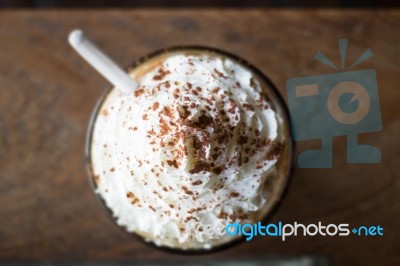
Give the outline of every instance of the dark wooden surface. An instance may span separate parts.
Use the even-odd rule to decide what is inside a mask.
[[[268,255],[291,256],[314,255],[327,257],[336,265],[399,265],[400,261],[400,122],[399,118],[400,104],[400,11],[280,10],[264,11],[202,10],[72,11],[0,11],[0,262],[10,261],[165,260],[192,260],[261,258]],[[91,190],[85,170],[84,143],[87,124],[93,107],[108,83],[81,59],[67,44],[68,31],[78,27],[82,28],[108,53],[122,65],[127,65],[136,58],[157,49],[178,44],[194,44],[214,46],[238,54],[253,63],[269,76],[286,98],[285,81],[289,78],[328,73],[333,71],[312,58],[319,49],[336,63],[340,61],[337,38],[349,38],[348,60],[352,62],[367,48],[371,48],[375,55],[360,65],[358,69],[375,68],[377,73],[383,124],[383,131],[360,135],[361,141],[375,145],[382,150],[382,163],[373,165],[346,164],[344,138],[334,139],[334,169],[295,169],[286,196],[271,222],[338,223],[349,223],[354,226],[379,224],[384,227],[384,237],[304,237],[290,238],[284,242],[277,238],[258,238],[223,252],[205,256],[191,257],[167,254],[137,242],[117,228],[101,208]],[[298,144],[296,153],[317,144],[311,141]]]

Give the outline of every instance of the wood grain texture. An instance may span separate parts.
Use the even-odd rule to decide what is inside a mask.
[[[400,11],[322,10],[196,10],[156,10],[64,11],[50,10],[46,11],[4,11],[0,13],[0,261],[155,260],[193,260],[258,258],[270,255],[299,256],[306,254],[328,256],[335,265],[400,265],[400,178],[398,168],[400,164],[400,121],[399,116],[400,88]],[[84,155],[84,142],[87,124],[94,105],[108,84],[70,48],[66,41],[69,30],[81,28],[121,65],[127,65],[136,58],[160,48],[181,44],[207,45],[224,49],[247,59],[270,77],[286,99],[285,82],[289,78],[331,73],[332,70],[313,59],[316,51],[321,50],[336,63],[340,60],[337,44],[337,38],[349,38],[348,60],[352,62],[368,47],[374,52],[374,57],[361,64],[358,69],[374,68],[377,72],[383,125],[382,132],[362,134],[360,140],[378,147],[382,152],[382,163],[373,165],[345,164],[345,138],[340,137],[334,140],[334,169],[295,169],[286,196],[271,222],[334,223],[349,223],[354,226],[379,224],[384,227],[384,237],[303,237],[291,238],[284,242],[277,238],[257,238],[226,251],[205,256],[182,256],[168,254],[148,247],[136,241],[116,227],[102,209],[93,194],[86,175]],[[314,141],[297,144],[297,154],[304,149],[319,145]]]

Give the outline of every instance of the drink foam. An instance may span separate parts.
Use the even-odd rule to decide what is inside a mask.
[[[98,193],[112,212],[118,224],[152,242],[161,246],[185,249],[204,249],[232,241],[232,237],[204,230],[204,226],[219,224],[223,226],[234,222],[255,221],[261,217],[262,210],[269,200],[263,191],[265,184],[277,177],[277,164],[284,141],[281,119],[271,106],[257,77],[247,68],[229,58],[216,55],[176,53],[164,58],[143,73],[133,70],[130,75],[141,85],[131,95],[122,95],[117,89],[112,90],[100,108],[93,130],[91,149],[91,162]]]

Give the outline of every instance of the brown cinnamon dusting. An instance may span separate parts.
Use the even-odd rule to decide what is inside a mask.
[[[207,114],[208,113],[203,112],[196,120],[192,121],[190,121],[190,126],[192,126],[204,129],[208,126],[214,121],[212,117]]]
[[[134,192],[129,192],[126,194],[127,198],[129,198],[131,200],[131,204],[135,205],[135,204],[139,203],[139,199],[132,193]]]
[[[153,80],[162,80],[166,75],[170,74],[170,71],[169,70],[165,70],[165,68],[164,67],[160,67],[157,74],[153,77]]]
[[[233,198],[236,197],[240,196],[240,193],[233,191],[228,195]]]
[[[157,102],[155,102],[152,107],[153,111],[154,111],[159,107],[159,103]]]
[[[163,114],[171,118],[173,117],[173,114],[172,109],[165,106],[162,111]]]
[[[230,100],[230,109],[227,111],[231,113],[235,113],[236,106],[237,106],[235,101],[231,99]]]
[[[227,78],[223,73],[219,71],[215,68],[214,67],[214,71],[219,77],[227,79],[225,78]]]
[[[169,131],[170,128],[169,127],[165,120],[161,119],[160,120],[160,133],[162,136],[166,135]]]
[[[200,207],[196,208],[193,208],[188,211],[189,214],[193,214],[192,213],[201,211],[207,208],[205,207]]]
[[[179,168],[179,165],[177,161],[175,160],[168,160],[166,161],[167,163],[170,167]]]
[[[184,222],[187,223],[188,221],[194,219],[192,220],[198,221],[198,218],[191,216],[189,216],[185,218]]]
[[[193,191],[189,190],[186,186],[183,186],[182,189],[183,190],[185,194],[190,195],[194,195]]]
[[[283,145],[281,143],[277,143],[273,149],[267,154],[265,158],[268,160],[276,159],[281,152],[282,148],[283,150]]]
[[[137,97],[138,97],[144,93],[144,89],[142,88],[140,88],[134,91],[134,96]]]
[[[187,106],[182,106],[179,108],[178,109],[179,114],[182,119],[185,119],[191,114],[190,111],[189,111]]]
[[[195,174],[203,171],[209,171],[210,169],[210,164],[208,162],[202,161],[197,161],[194,166],[193,169],[192,169],[189,171],[191,174]]]
[[[192,184],[193,186],[200,185],[203,183],[201,180],[199,180],[192,182]]]

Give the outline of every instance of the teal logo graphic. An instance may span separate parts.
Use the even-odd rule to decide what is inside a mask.
[[[289,79],[286,84],[290,114],[294,140],[299,141],[321,139],[321,148],[317,150],[308,150],[301,153],[298,159],[299,168],[331,168],[333,159],[332,154],[332,138],[336,136],[347,136],[347,163],[379,163],[381,159],[381,154],[379,149],[371,145],[362,144],[358,143],[358,133],[381,131],[382,127],[381,115],[380,111],[376,73],[374,69],[365,70],[349,71],[329,74]],[[342,72],[345,68],[345,61],[347,46],[347,39],[340,39],[339,44]],[[338,69],[324,54],[318,51],[314,58],[336,70]],[[350,66],[349,70],[373,55],[372,51],[368,49]]]

